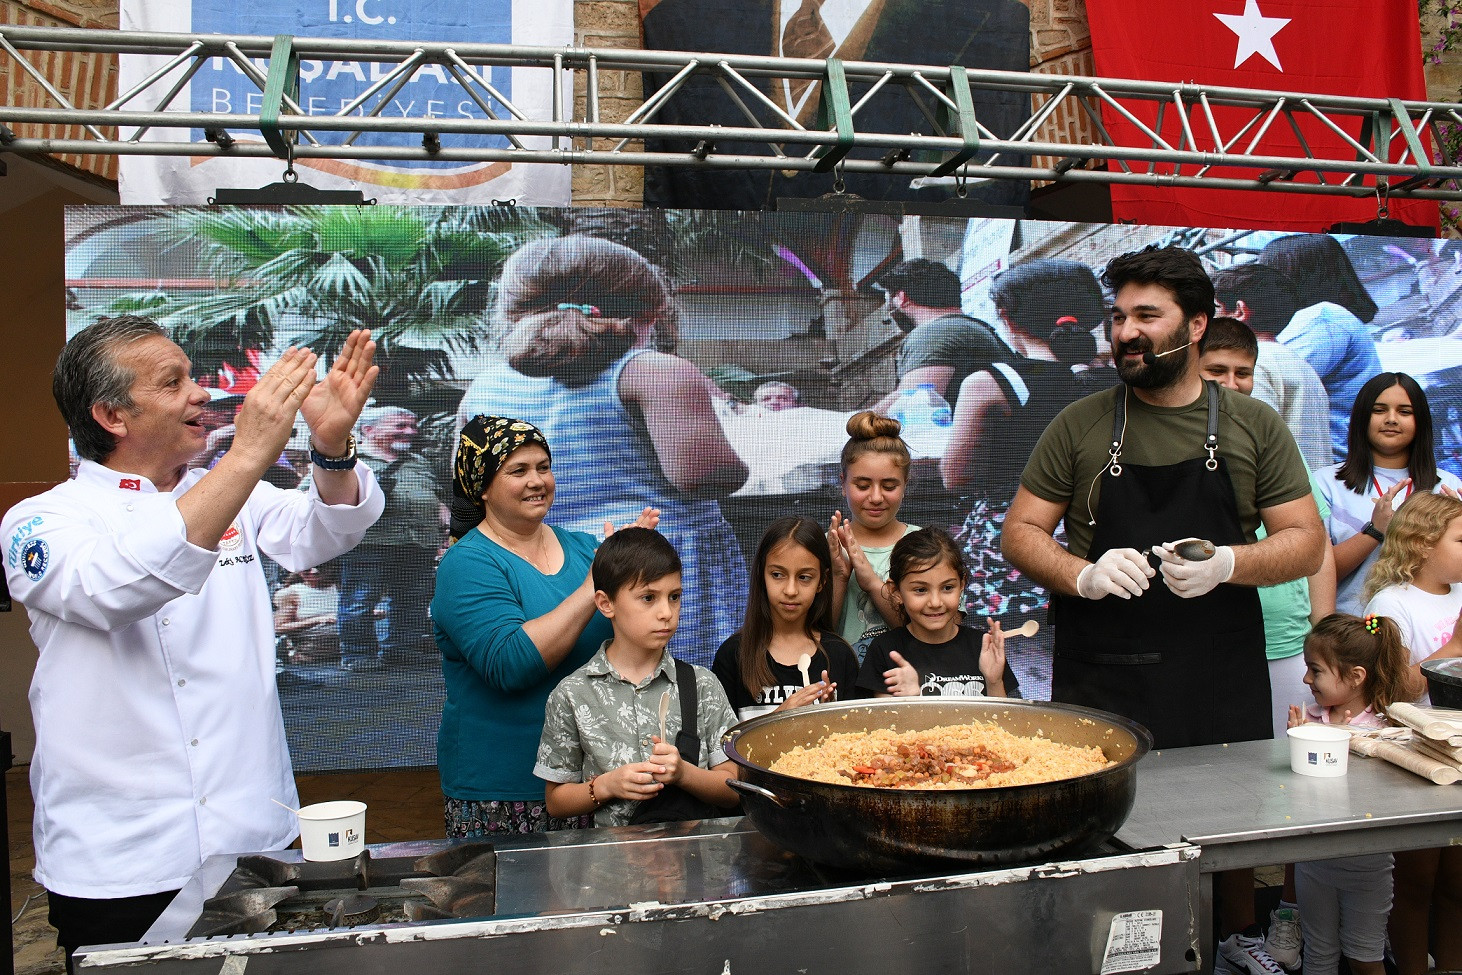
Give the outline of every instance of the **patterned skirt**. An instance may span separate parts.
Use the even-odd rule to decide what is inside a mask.
[[[445,797],[445,828],[447,838],[453,839],[505,834],[524,834],[593,827],[593,814],[567,818],[551,817],[546,810],[546,803],[541,800],[516,801],[476,800]]]
[[[977,498],[960,529],[951,532],[953,539],[962,549],[970,579],[965,595],[966,617],[983,616],[999,618],[1014,615],[1027,615],[1044,611],[1048,604],[1048,593],[1004,559],[1001,550],[1001,531],[1009,506],[1009,501]],[[1057,543],[1064,543],[1064,524],[1057,529]]]

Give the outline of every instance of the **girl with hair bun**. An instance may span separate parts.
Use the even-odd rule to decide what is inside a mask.
[[[693,364],[671,353],[678,336],[678,309],[667,278],[637,251],[611,241],[579,234],[525,244],[507,260],[498,285],[496,315],[499,355],[471,384],[459,409],[459,423],[479,413],[520,417],[538,426],[554,446],[554,466],[560,482],[550,521],[564,529],[593,532],[607,520],[622,525],[647,506],[662,510],[660,530],[682,556],[685,597],[679,628],[669,648],[675,657],[709,668],[716,647],[740,625],[737,602],[748,585],[742,552],[716,501],[742,486],[749,472],[726,438],[714,411],[712,384]]]
[[[889,628],[888,621],[896,616],[896,605],[884,587],[895,542],[917,528],[899,521],[897,516],[908,484],[911,455],[900,435],[900,422],[872,411],[862,411],[849,419],[845,428],[850,437],[842,451],[840,462],[847,517],[835,511],[828,535],[834,567],[833,615],[840,635],[851,644],[861,662],[872,639]]]

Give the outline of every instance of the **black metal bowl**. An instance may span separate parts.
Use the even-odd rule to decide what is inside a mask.
[[[1433,706],[1451,709],[1462,709],[1462,658],[1449,658],[1422,662],[1421,669],[1427,680],[1430,698]]]
[[[740,768],[740,779],[733,782],[754,825],[772,841],[815,862],[846,869],[890,875],[945,864],[975,869],[1075,858],[1090,853],[1120,828],[1134,802],[1136,764],[1151,748],[1152,738],[1144,727],[1114,714],[1076,706],[1002,699],[886,699],[818,705],[760,716],[733,727],[723,739],[724,752]],[[1099,746],[1115,764],[1097,772],[1054,782],[980,789],[916,790],[865,787],[818,782],[773,772],[767,767],[794,745],[811,746],[830,733],[888,729],[911,731],[975,721],[993,721],[1016,735],[1038,735],[1070,745]]]

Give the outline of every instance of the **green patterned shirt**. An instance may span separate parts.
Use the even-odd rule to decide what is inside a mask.
[[[651,736],[659,736],[659,702],[667,688],[672,694],[666,722],[666,740],[673,742],[680,729],[680,708],[674,660],[666,651],[652,674],[636,686],[613,669],[606,656],[607,640],[592,659],[565,679],[550,693],[534,773],[538,778],[555,783],[581,782],[625,765],[649,760],[653,745]],[[738,721],[719,681],[708,669],[695,666],[698,732],[701,743],[701,755],[682,758],[708,769],[728,761],[721,747],[721,736]],[[635,809],[632,800],[610,800],[595,811],[595,826],[627,825]]]

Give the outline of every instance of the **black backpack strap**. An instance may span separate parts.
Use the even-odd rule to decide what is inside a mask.
[[[700,757],[701,743],[698,733],[697,684],[694,666],[675,658],[677,684],[679,692],[681,711],[681,723],[675,744],[683,760],[698,766]]]

